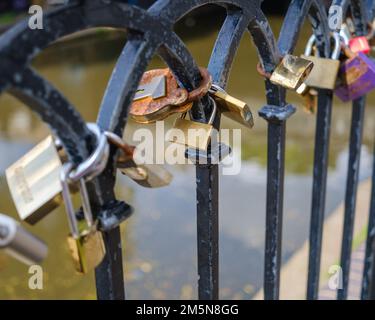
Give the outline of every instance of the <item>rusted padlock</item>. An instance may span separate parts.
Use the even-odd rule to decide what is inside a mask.
[[[180,88],[176,79],[169,68],[164,69],[156,69],[145,72],[135,95],[134,100],[129,113],[132,119],[139,123],[143,123],[147,124],[162,120],[171,115],[177,113],[185,113],[191,109],[194,101],[196,101],[205,95],[211,87],[212,79],[208,71],[204,68],[200,68],[202,79],[201,85],[196,89],[190,92],[183,88]]]

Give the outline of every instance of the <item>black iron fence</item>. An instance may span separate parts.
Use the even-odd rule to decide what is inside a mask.
[[[17,24],[0,38],[0,92],[7,91],[25,103],[47,123],[52,131],[61,141],[72,164],[78,165],[89,156],[96,144],[96,139],[72,104],[30,66],[31,60],[49,45],[62,37],[91,28],[108,27],[127,30],[127,42],[116,64],[102,101],[97,123],[101,129],[122,136],[127,122],[128,112],[140,80],[153,56],[159,55],[172,71],[183,87],[190,91],[199,86],[201,81],[201,73],[193,57],[173,29],[177,21],[197,8],[210,4],[225,7],[227,15],[220,31],[207,68],[212,76],[213,83],[225,88],[240,40],[245,36],[252,40],[258,52],[260,63],[265,73],[272,73],[284,55],[293,53],[303,24],[307,19],[310,23],[312,32],[316,37],[316,46],[321,57],[329,57],[331,53],[331,34],[325,0],[292,0],[277,41],[261,8],[261,0],[159,0],[147,10],[117,0],[72,0],[52,11],[44,13],[44,29],[30,30],[27,19]],[[284,159],[287,121],[296,109],[286,101],[286,89],[265,79],[267,105],[260,109],[259,113],[268,123],[268,167],[266,213],[266,236],[264,274],[264,299],[278,299],[281,263],[284,177]],[[98,299],[125,299],[125,286],[119,224],[131,215],[131,207],[115,197],[114,188],[116,180],[116,149],[112,145],[107,166],[103,172],[88,184],[88,192],[94,215],[98,219],[107,252],[103,262],[96,268],[96,283]],[[217,164],[196,164],[196,173],[198,272],[199,299],[219,299],[218,271],[219,267],[218,227],[219,211],[219,181]],[[318,90],[312,200],[311,211],[307,299],[318,299],[320,263],[325,205],[333,90]],[[343,275],[343,289],[338,291],[338,299],[347,299],[360,156],[366,99],[362,97],[353,101],[352,118],[349,147],[350,151],[345,200],[344,229],[341,256],[341,263]],[[375,299],[375,162],[362,290],[362,299]],[[353,21],[355,36],[368,35],[368,26],[372,23],[375,4],[369,0],[336,0],[331,4],[341,8],[345,16],[350,16]],[[192,115],[196,121],[207,122],[211,111],[208,97],[204,97],[194,104]],[[220,113],[214,120],[214,128],[220,128]]]

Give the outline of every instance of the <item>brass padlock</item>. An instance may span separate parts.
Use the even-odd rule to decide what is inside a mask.
[[[310,114],[315,114],[317,110],[318,104],[318,92],[316,89],[308,87],[304,82],[297,91],[297,93],[301,95],[303,99],[304,103],[303,103],[305,111]]]
[[[101,232],[97,230],[97,225],[94,221],[89,201],[86,185],[85,178],[81,178],[79,181],[79,187],[85,220],[78,222],[74,209],[71,197],[69,184],[73,182],[69,178],[72,171],[73,167],[69,162],[63,165],[60,176],[62,188],[62,192],[71,232],[67,239],[68,247],[71,253],[75,267],[77,272],[83,274],[87,273],[99,265],[105,256],[106,252],[105,246]]]
[[[62,200],[61,193],[62,189],[59,177],[62,164],[53,138],[49,136],[6,170],[6,177],[12,198],[21,219],[31,224],[35,224],[45,216],[61,204]]]
[[[306,79],[312,70],[314,66],[313,62],[310,61],[303,58],[287,54],[283,58],[279,65],[276,68],[271,75],[270,80],[273,83],[292,90],[297,90],[300,86]]]
[[[63,199],[61,195],[62,189],[60,178],[60,174],[62,162],[66,161],[66,156],[59,140],[49,136],[6,170],[6,177],[10,191],[12,197],[18,213],[21,219],[31,224],[35,224],[61,204]],[[98,149],[104,150],[107,142],[105,136],[101,137],[99,128],[96,125],[88,124],[89,129],[97,136],[100,145]],[[71,191],[74,192],[78,191],[73,187]]]
[[[314,67],[304,83],[305,83],[307,87],[322,89],[334,90],[336,85],[337,77],[340,65],[339,57],[341,52],[341,42],[339,34],[335,32],[333,35],[335,42],[335,47],[333,51],[330,59],[312,56],[312,50],[313,46],[316,41],[315,35],[312,35],[309,39],[304,55],[300,56],[305,59],[309,60],[314,63]]]
[[[144,187],[151,188],[158,188],[166,186],[170,184],[173,177],[171,173],[164,168],[164,166],[155,164],[141,164],[137,162],[134,156],[135,155],[136,147],[127,144],[117,135],[111,132],[105,132],[109,142],[119,148],[121,152],[117,159],[117,168],[125,175],[126,175],[138,184]]]
[[[181,144],[195,149],[206,150],[210,141],[211,136],[213,129],[213,124],[217,111],[217,105],[215,100],[211,97],[209,97],[213,107],[212,113],[208,123],[202,123],[190,120],[185,120],[186,114],[185,114],[180,118],[176,119],[172,130],[168,131],[167,140],[171,142]]]
[[[254,125],[253,116],[251,112],[250,107],[244,102],[230,95],[223,89],[217,85],[213,84],[209,92],[216,101],[222,113],[229,118],[251,129]]]

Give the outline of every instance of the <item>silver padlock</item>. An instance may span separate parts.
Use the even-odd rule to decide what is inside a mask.
[[[46,257],[48,252],[48,247],[43,241],[36,237],[21,226],[17,221],[10,217],[2,214],[0,214],[0,249],[4,249],[6,253],[7,253],[16,259],[28,265],[40,264]]]

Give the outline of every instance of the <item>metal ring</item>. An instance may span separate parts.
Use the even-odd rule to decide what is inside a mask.
[[[95,135],[97,137],[98,145],[94,152],[90,156],[90,157],[81,164],[69,174],[69,179],[73,182],[77,182],[83,178],[87,181],[91,180],[101,173],[106,167],[109,155],[109,146],[106,135],[103,133],[101,131],[97,124],[90,123],[86,125]]]
[[[209,98],[211,102],[213,105],[212,113],[208,122],[208,124],[211,124],[212,125],[215,119],[217,112],[217,104],[215,100],[215,99],[210,96],[209,97]]]
[[[312,54],[312,49],[314,44],[316,40],[316,37],[314,33],[313,35],[311,35],[307,43],[304,54],[306,56],[311,56]]]
[[[227,94],[227,92],[221,87],[217,84],[213,83],[212,84],[210,90],[209,88],[209,93],[214,94],[216,93],[214,92],[221,92],[225,94]]]

